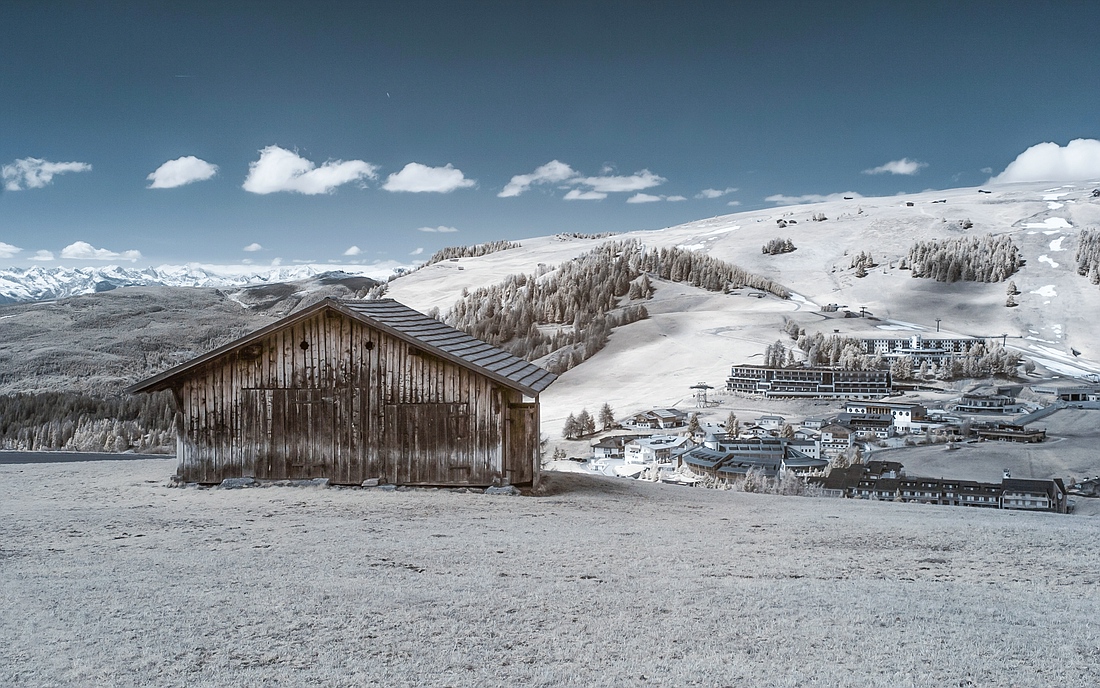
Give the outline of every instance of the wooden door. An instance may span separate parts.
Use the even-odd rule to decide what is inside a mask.
[[[426,403],[422,404],[393,404],[385,406],[384,454],[387,458],[386,472],[396,484],[443,485],[468,483],[471,466],[469,417],[466,404],[450,403]]]
[[[504,464],[505,480],[511,484],[528,484],[534,482],[536,469],[539,464],[539,424],[538,403],[511,403],[508,407],[508,420],[506,424],[506,435]]]
[[[263,480],[328,478],[338,484],[356,484],[362,481],[362,430],[355,425],[362,396],[359,390],[344,388],[317,389],[247,389],[243,416],[246,426],[243,430],[244,454],[251,459],[255,476]]]

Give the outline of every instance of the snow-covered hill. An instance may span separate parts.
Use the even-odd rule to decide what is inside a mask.
[[[566,415],[586,408],[591,412],[607,401],[618,413],[667,404],[692,405],[690,386],[702,380],[721,388],[732,363],[753,363],[768,344],[787,337],[780,329],[788,317],[807,330],[865,336],[922,332],[996,337],[1054,373],[1079,376],[1100,371],[1100,289],[1076,273],[1075,248],[1080,230],[1100,227],[1100,199],[1092,195],[1097,184],[1010,184],[874,198],[854,196],[818,203],[777,207],[705,219],[666,229],[632,232],[598,240],[563,236],[523,239],[521,248],[429,266],[390,283],[389,295],[416,308],[449,310],[464,290],[497,283],[507,274],[543,271],[607,241],[635,239],[651,247],[679,246],[701,251],[782,283],[794,293],[790,300],[715,294],[679,284],[658,284],[654,301],[645,303],[652,317],[615,330],[606,349],[565,374],[542,396],[544,429],[555,435]],[[1009,235],[1027,262],[1012,278],[1020,292],[1016,307],[1006,307],[1006,283],[944,282],[915,278],[899,262],[917,241],[988,235]],[[874,320],[823,314],[820,307],[832,303],[872,313]],[[761,247],[774,238],[790,238],[798,250],[782,255],[763,254]],[[859,278],[850,261],[862,251],[870,253],[877,265]]]
[[[78,268],[62,267],[0,268],[0,304],[47,300],[103,292],[126,286],[154,286],[222,288],[256,284],[294,282],[308,279],[327,272],[335,271],[381,279],[392,273],[392,266],[324,265],[301,265],[268,267],[197,265],[168,265],[137,269],[114,265]]]

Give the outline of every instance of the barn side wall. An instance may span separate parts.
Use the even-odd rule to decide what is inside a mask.
[[[537,406],[534,427],[528,426],[531,410],[517,411],[522,395],[466,368],[419,350],[405,341],[351,319],[334,310],[323,310],[314,316],[281,329],[252,344],[237,348],[194,371],[177,386],[180,476],[189,481],[215,483],[232,476],[283,479],[326,477],[338,484],[358,484],[369,477],[400,484],[451,485],[480,485],[533,482],[537,468]],[[527,438],[519,442],[520,423]],[[530,451],[532,432],[536,454]]]

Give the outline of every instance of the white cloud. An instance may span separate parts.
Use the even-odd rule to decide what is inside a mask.
[[[477,184],[475,180],[465,178],[461,170],[454,168],[450,163],[443,167],[431,167],[418,163],[408,163],[400,172],[390,174],[382,188],[392,192],[425,192],[448,193],[458,189],[471,187]]]
[[[361,254],[361,249],[357,246],[353,245],[343,252],[343,256],[357,256]]]
[[[575,182],[590,187],[597,192],[606,193],[639,191],[663,184],[667,180],[645,169],[644,169],[629,176],[617,176],[613,175],[579,178]]]
[[[735,187],[727,187],[726,189],[722,190],[707,188],[696,194],[695,198],[700,199],[715,199],[734,192],[738,191],[739,189]]]
[[[151,182],[148,188],[153,189],[164,189],[180,187],[195,182],[207,180],[215,176],[219,169],[217,165],[212,164],[193,156],[186,156],[165,162],[146,178]]]
[[[271,266],[276,267],[281,265],[283,260],[279,257],[275,257],[271,262]]]
[[[244,190],[258,194],[268,194],[278,192],[294,192],[311,195],[332,193],[338,186],[365,179],[376,179],[378,166],[359,160],[344,161],[330,160],[318,167],[312,162],[288,150],[275,146],[269,146],[261,151],[259,160],[250,163],[248,175],[243,185]]]
[[[1100,141],[1093,139],[1074,139],[1064,147],[1051,142],[1037,144],[1024,151],[999,174],[990,179],[989,183],[1043,181],[1081,181],[1094,179],[1100,176]]]
[[[61,252],[61,258],[77,260],[96,260],[101,261],[122,260],[137,261],[142,257],[140,252],[136,250],[129,250],[119,253],[107,249],[97,248],[84,241],[77,241],[65,247]]]
[[[51,251],[45,250],[37,250],[35,255],[29,259],[35,261],[52,261],[55,259],[54,255]]]
[[[742,205],[741,201],[735,200],[727,202],[727,206],[732,206],[734,207]]]
[[[429,233],[452,233],[460,231],[456,228],[447,226],[439,226],[437,227],[421,227],[417,229],[417,231]]]
[[[424,252],[424,248],[423,247],[419,247],[410,252],[410,255],[419,255],[423,253]]]
[[[571,189],[563,198],[566,200],[602,200],[606,198],[608,194],[596,191],[582,191],[578,189]]]
[[[891,161],[877,167],[863,170],[861,173],[871,175],[885,174],[902,175],[917,175],[921,169],[929,165],[925,163],[902,158],[902,159]]]
[[[978,170],[981,172],[985,174],[992,174],[993,170],[991,167],[985,167]]]
[[[16,160],[0,168],[0,175],[3,179],[5,189],[9,191],[17,191],[25,189],[45,187],[51,183],[55,175],[71,172],[83,172],[92,170],[91,164],[79,162],[52,162],[36,158],[25,158]]]
[[[674,202],[685,201],[688,199],[684,196],[680,195],[673,195],[671,196],[665,196],[665,200],[669,202]]]
[[[14,257],[18,253],[22,252],[23,249],[4,242],[0,242],[0,258],[6,259]]]
[[[532,174],[515,175],[498,195],[498,197],[515,197],[528,190],[532,184],[556,183],[566,181],[579,175],[569,166],[555,159],[539,167]]]
[[[799,196],[789,196],[781,194],[777,194],[766,197],[764,200],[779,205],[789,205],[842,200],[863,198],[860,194],[853,192],[847,192],[845,193],[837,193],[825,195],[815,194],[810,194]]]
[[[646,194],[644,193],[638,193],[627,199],[626,203],[645,203],[658,202],[663,200],[662,196]]]
[[[260,251],[264,248],[258,243],[254,242],[242,248],[243,251],[248,252],[255,252]]]

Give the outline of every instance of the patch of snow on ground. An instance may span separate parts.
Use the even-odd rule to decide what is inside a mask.
[[[1064,203],[1055,202],[1051,201],[1052,202],[1048,202],[1048,209],[1052,210],[1056,210],[1060,208],[1064,207]]]
[[[1037,223],[1036,222],[1026,223],[1024,228],[1035,229],[1065,229],[1072,228],[1072,226],[1068,221],[1063,218],[1057,217],[1051,217]]]
[[[1062,242],[1066,237],[1063,236],[1051,241],[1049,245],[1051,251],[1065,251],[1066,249],[1061,246]]]
[[[713,235],[717,235],[726,233],[734,231],[740,229],[740,226],[732,225],[733,226],[725,227],[713,230],[707,233],[708,236]]]
[[[816,304],[808,299],[804,296],[800,294],[795,292],[790,292],[790,299],[802,305],[816,307]]]
[[[1049,264],[1053,268],[1058,268],[1060,264],[1051,259],[1045,254],[1038,257],[1039,262],[1044,262]]]
[[[698,244],[681,244],[676,247],[683,250],[692,251],[697,251],[705,249],[705,244],[700,243]]]
[[[892,319],[888,322],[893,326],[901,326],[895,329],[905,329],[921,331],[926,330],[926,327],[915,323]],[[883,329],[887,329],[887,327],[879,326]]]
[[[1030,293],[1039,295],[1046,298],[1051,298],[1057,296],[1056,290],[1054,285],[1044,285],[1037,290],[1031,291]],[[1040,260],[1044,259],[1040,256]]]

